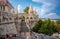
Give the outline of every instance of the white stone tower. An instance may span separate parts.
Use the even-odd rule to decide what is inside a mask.
[[[29,9],[28,14],[28,18],[30,18],[26,20],[28,20],[28,24],[30,28],[31,27],[35,25],[33,24],[38,20],[38,16],[36,10],[36,8],[34,11],[32,6],[31,3]]]
[[[33,13],[33,9],[31,3],[30,5],[28,13],[30,14]]]

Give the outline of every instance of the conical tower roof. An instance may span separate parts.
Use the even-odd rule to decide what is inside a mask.
[[[33,11],[32,5],[30,3],[29,12],[30,13],[34,12]]]

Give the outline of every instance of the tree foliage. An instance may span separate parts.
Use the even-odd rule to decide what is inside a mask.
[[[56,27],[59,32],[60,30],[60,20],[57,20],[56,23]]]
[[[27,7],[24,9],[24,13],[28,13],[29,7]]]
[[[39,20],[35,25],[32,30],[35,32],[38,32],[39,29],[42,25],[42,20]]]
[[[47,35],[51,35],[56,32],[57,32],[56,28],[54,24],[54,22],[53,22],[49,19],[44,21],[40,20],[38,21],[33,28],[32,31],[39,33],[42,33]]]
[[[57,20],[56,23],[59,24],[60,24],[60,20]]]

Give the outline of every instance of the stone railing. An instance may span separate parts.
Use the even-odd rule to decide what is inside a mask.
[[[60,39],[59,37],[49,36],[44,34],[40,34],[33,32],[31,38],[34,39]]]

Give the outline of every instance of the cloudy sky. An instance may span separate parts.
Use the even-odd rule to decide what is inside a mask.
[[[13,8],[18,8],[19,13],[20,12],[23,12],[23,9],[28,6],[30,6],[31,3],[32,5],[34,10],[35,7],[37,12],[37,15],[38,13],[39,17],[44,18],[49,18],[56,19],[60,19],[60,0],[9,0],[9,2],[15,7]]]

